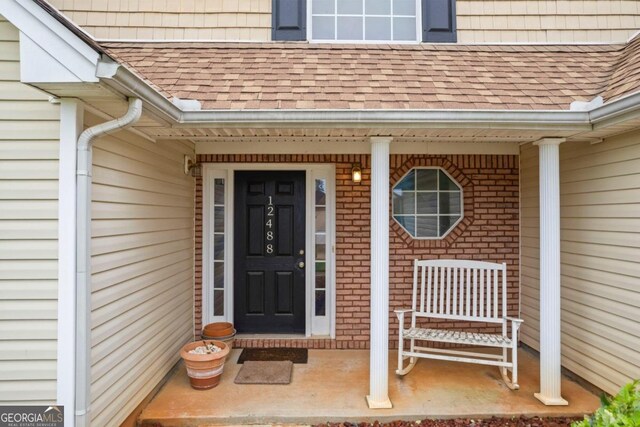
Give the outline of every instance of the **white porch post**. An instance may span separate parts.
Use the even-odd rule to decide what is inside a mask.
[[[540,392],[534,394],[544,405],[566,405],[569,403],[561,397],[561,345],[560,300],[561,296],[560,285],[560,206],[559,145],[566,140],[562,138],[545,138],[535,143],[539,148],[540,222],[540,375]]]
[[[388,396],[388,369],[389,279],[389,167],[390,137],[371,137],[371,144],[371,282],[370,377],[370,392],[367,397],[368,407],[373,408],[391,408],[392,404]]]

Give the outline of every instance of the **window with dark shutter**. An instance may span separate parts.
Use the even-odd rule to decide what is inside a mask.
[[[272,39],[286,41],[307,41],[307,6],[310,10],[309,41],[351,41],[384,42],[388,41],[403,42],[415,42],[420,40],[431,43],[446,42],[457,42],[455,0],[272,0]],[[422,37],[419,36],[420,17],[422,21]]]
[[[456,21],[455,0],[422,0],[422,13],[423,35],[422,40],[425,42],[451,42],[453,43],[457,41],[456,30]]]
[[[306,40],[306,4],[307,0],[273,0],[272,7],[272,39],[284,41],[302,41]]]

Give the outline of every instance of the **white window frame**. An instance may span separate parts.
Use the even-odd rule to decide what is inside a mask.
[[[416,40],[407,40],[403,41],[389,40],[333,40],[321,39],[317,40],[313,39],[312,9],[313,5],[313,0],[307,0],[307,41],[311,43],[324,43],[347,44],[418,44],[422,42],[422,15],[421,0],[415,0],[416,6]],[[363,21],[363,32],[366,33],[366,29]],[[340,15],[343,16],[363,16],[361,15]],[[336,23],[336,32],[337,30],[337,21]],[[366,15],[369,16],[377,16],[375,15]]]
[[[335,282],[335,164],[315,164],[267,163],[263,164],[241,163],[226,164],[216,163],[203,164],[203,212],[202,265],[202,324],[220,321],[234,322],[233,306],[234,228],[231,224],[234,217],[234,172],[240,170],[301,170],[306,172],[306,216],[305,263],[306,267],[305,282],[305,316],[305,337],[326,337],[335,338],[335,315],[336,311]],[[213,241],[212,237],[214,184],[216,177],[225,179],[225,236],[224,247],[225,253],[224,316],[213,316]],[[315,316],[315,179],[326,179],[327,186],[326,201],[326,278],[326,316]]]
[[[410,235],[413,240],[441,240],[451,233],[464,218],[464,190],[460,183],[452,177],[450,173],[443,168],[438,166],[417,166],[411,168],[397,181],[391,186],[392,200],[391,216],[394,222],[400,226],[406,233]],[[400,223],[396,218],[393,194],[394,188],[412,172],[418,170],[436,170],[441,171],[459,188],[460,194],[460,217],[449,228],[442,236],[437,236],[433,237],[425,236],[423,237],[415,236]],[[439,195],[441,191],[437,187],[436,191],[437,197],[436,197],[438,209],[436,216],[439,225],[440,211],[440,200]],[[417,217],[418,213],[417,208],[417,194],[418,190],[414,188],[413,192],[416,193],[414,209],[415,213],[413,216]],[[398,214],[400,217],[404,214]],[[417,228],[417,219],[416,221],[416,230]],[[405,216],[412,216],[412,215],[403,215]],[[441,215],[445,217],[449,215]]]

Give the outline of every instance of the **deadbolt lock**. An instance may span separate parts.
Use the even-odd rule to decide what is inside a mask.
[[[298,263],[298,267],[302,269],[303,268],[305,267],[305,263],[301,261]]]
[[[300,255],[304,255],[304,250],[302,249],[300,249],[299,252]]]

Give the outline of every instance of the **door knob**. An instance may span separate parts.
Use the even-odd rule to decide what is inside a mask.
[[[301,261],[298,263],[298,267],[302,269],[305,267],[305,263]]]

